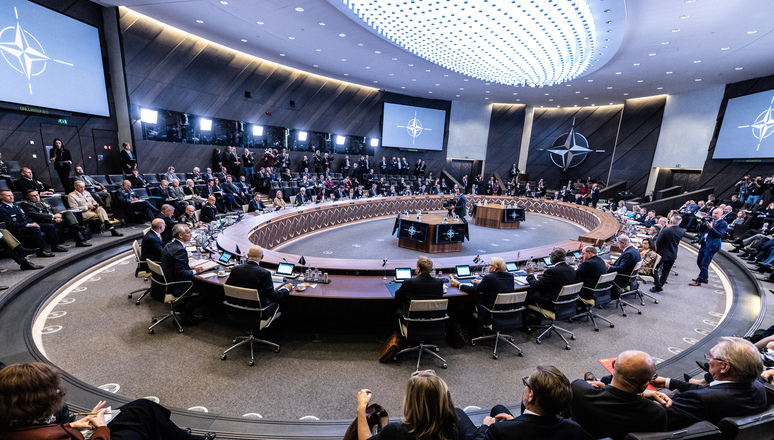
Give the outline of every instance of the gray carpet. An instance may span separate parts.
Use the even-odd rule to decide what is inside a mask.
[[[379,344],[374,335],[324,335],[323,342],[312,342],[311,335],[287,330],[280,354],[264,348],[258,350],[255,367],[248,367],[249,349],[234,350],[226,361],[220,361],[220,354],[240,331],[224,323],[208,322],[179,334],[170,322],[162,324],[153,336],[146,333],[151,316],[164,314],[165,306],[150,299],[138,307],[126,297],[127,292],[148,285],[133,276],[135,264],[131,257],[119,264],[72,284],[66,298],[74,302],[54,305],[52,317],[41,320],[41,326],[63,326],[59,331],[41,336],[45,352],[53,363],[91,385],[119,384],[119,394],[132,398],[156,395],[162,404],[176,408],[206,407],[211,413],[237,417],[256,412],[268,419],[294,420],[310,414],[323,419],[351,419],[355,414],[355,393],[363,387],[374,390],[375,401],[387,407],[395,417],[400,414],[406,378],[414,371],[414,356],[388,365],[377,363]],[[435,369],[450,384],[455,405],[487,407],[500,402],[518,402],[522,391],[520,379],[537,365],[554,364],[572,379],[581,377],[586,370],[601,376],[606,372],[596,360],[611,357],[626,349],[643,349],[662,361],[687,348],[712,329],[726,306],[726,295],[713,272],[709,287],[693,288],[686,285],[696,272],[695,254],[682,247],[675,269],[681,275],[672,278],[659,298],[660,304],[646,303],[641,316],[630,311],[627,318],[612,310],[600,312],[615,322],[615,329],[602,326],[598,334],[588,322],[577,322],[563,325],[578,335],[569,352],[557,337],[546,338],[539,346],[529,334],[515,333],[515,341],[524,351],[524,357],[516,356],[514,350],[502,348],[499,361],[492,360],[490,347],[482,345],[455,350],[441,342],[441,352],[450,365],[446,371],[433,359],[423,360],[422,367]]]
[[[308,235],[295,240],[274,249],[282,252],[306,256],[336,258],[365,259],[383,258],[394,259],[406,259],[415,258],[419,253],[415,251],[398,247],[396,236],[391,235],[395,218],[388,218],[355,223],[331,229],[327,229],[322,233]],[[587,231],[575,224],[550,216],[528,213],[526,222],[521,222],[521,228],[517,230],[501,230],[476,226],[471,223],[469,229],[470,241],[463,241],[462,251],[458,253],[434,254],[438,256],[471,255],[479,255],[542,246],[560,241],[557,237],[575,239]],[[523,255],[524,260],[531,256]]]

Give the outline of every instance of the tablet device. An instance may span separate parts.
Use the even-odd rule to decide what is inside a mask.
[[[226,266],[234,265],[230,261],[233,256],[233,254],[232,253],[227,251],[223,251],[218,259],[218,263],[221,265]]]
[[[277,275],[289,278],[293,278],[297,276],[297,274],[294,274],[294,265],[289,263],[279,263],[276,272]]]
[[[395,270],[395,274],[394,281],[400,283],[412,277],[411,269],[409,268],[396,268]]]
[[[506,268],[507,272],[514,272],[518,271],[518,267],[516,263],[517,262],[506,262]]]
[[[546,266],[552,266],[551,258],[549,257],[544,257],[543,260]]]
[[[456,266],[456,277],[459,279],[470,279],[475,278],[475,275],[471,274],[471,271],[469,265],[460,265]]]

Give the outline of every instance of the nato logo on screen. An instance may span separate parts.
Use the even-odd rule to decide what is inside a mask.
[[[3,1],[0,11],[0,81],[4,85],[0,89],[0,100],[12,103],[105,116],[109,116],[109,111],[98,29],[94,27],[30,2],[21,0]]]
[[[774,90],[728,99],[725,112],[713,155],[713,159],[741,159],[770,158],[774,157],[774,126]]]
[[[442,151],[445,127],[446,111],[428,108],[385,103],[384,108],[382,134],[382,145],[386,147],[432,150]]]

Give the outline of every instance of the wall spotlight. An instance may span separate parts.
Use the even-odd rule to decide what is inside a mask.
[[[379,146],[379,139],[377,138],[371,138],[370,142],[370,146],[375,148]]]
[[[157,123],[158,115],[158,111],[142,108],[141,109],[141,121],[150,124],[155,124]]]
[[[337,135],[335,141],[336,141],[336,145],[344,145],[346,139],[345,136]]]
[[[302,142],[306,141],[308,137],[308,133],[306,132],[298,132],[297,137],[298,141]]]
[[[212,127],[212,120],[210,119],[206,119],[202,118],[201,120],[200,118],[200,129],[203,131],[211,131]]]
[[[253,136],[261,136],[263,135],[264,127],[262,126],[254,125],[252,128],[252,132]]]

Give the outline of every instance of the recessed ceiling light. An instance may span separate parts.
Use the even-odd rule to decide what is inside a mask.
[[[513,95],[518,95],[518,93],[517,92],[513,92]]]
[[[614,88],[612,86],[608,86],[607,89],[610,90]]]
[[[405,89],[406,87],[405,86],[401,86],[401,89]]]
[[[665,41],[660,43],[662,44],[660,45],[668,45],[669,43],[669,41]]]
[[[249,40],[245,39],[241,39],[241,42],[246,42]]]
[[[587,97],[582,98],[585,100],[586,100],[590,99]]]
[[[516,101],[519,102],[520,102],[520,98],[517,98]]]
[[[549,96],[549,93],[545,93],[545,96]]]
[[[394,57],[392,59],[393,61],[397,61],[399,59]]]
[[[374,80],[373,83],[375,83],[375,84],[379,82],[376,80]]]
[[[430,69],[426,69],[425,72],[430,72],[431,70]]]
[[[550,97],[549,102],[553,102],[554,100],[555,99],[551,98]]]
[[[278,54],[283,57],[287,55],[286,54],[282,53]]]
[[[730,47],[722,47],[721,50],[724,51],[730,50]]]
[[[341,60],[342,62],[346,62],[348,60],[346,58],[342,58]]]
[[[633,66],[639,66],[642,64],[638,63],[634,63]]]
[[[697,82],[699,82],[703,80],[699,78],[698,78],[694,80]]]
[[[314,64],[314,65],[312,66],[316,68],[320,66],[316,64]]]
[[[743,68],[741,67],[737,67],[734,69],[738,71],[739,70],[743,70]]]
[[[609,105],[613,105],[613,102],[610,102]]]
[[[470,79],[466,78],[462,80],[465,82],[468,82],[469,80]]]
[[[366,66],[365,68],[366,70],[370,70],[372,68],[370,66]]]
[[[381,54],[381,51],[377,51],[379,50],[373,52],[376,54]]]
[[[413,82],[416,82],[418,80],[416,79],[412,79]]]
[[[389,73],[389,76],[394,76],[394,73]]]
[[[301,7],[297,7],[296,6],[295,11],[300,12],[304,12],[304,9]]]
[[[670,71],[667,71],[666,74],[671,74],[674,72]]]
[[[338,34],[338,35],[343,38],[344,37],[346,37],[346,34],[345,33],[342,33]]]
[[[663,90],[663,87],[657,87],[658,90]]]
[[[692,62],[696,64],[701,63],[701,60],[695,60]]]
[[[589,82],[593,82],[595,80],[591,79],[586,80]]]
[[[342,74],[345,76],[349,76],[349,74],[347,73]]]
[[[641,79],[636,81],[639,83],[642,83],[644,81]]]
[[[440,86],[440,84],[436,83],[435,86]]]
[[[293,40],[296,38],[292,36],[289,36],[288,39]]]
[[[578,94],[582,93],[579,91],[574,92],[577,94]]]
[[[678,18],[682,19],[686,19],[690,17],[689,15],[682,15]]]
[[[681,29],[677,28],[676,29],[672,29],[671,32],[674,33],[680,32]]]
[[[624,96],[628,96],[630,94],[628,93],[623,93]]]
[[[201,24],[205,22],[202,20],[196,20],[196,24],[197,23]]]
[[[363,45],[363,43],[357,43],[358,46],[362,47]]]
[[[623,73],[621,72],[615,72],[616,75],[620,75]]]
[[[746,34],[753,34],[757,33],[757,30],[751,30],[746,32],[748,33]]]
[[[456,97],[460,97],[462,95],[457,94]]]
[[[256,24],[261,25],[265,24],[264,23],[263,21],[256,21]]]
[[[413,67],[415,65],[413,64],[408,64],[409,67]]]
[[[323,26],[327,25],[326,24],[325,22],[319,22],[318,25]]]
[[[656,56],[656,53],[650,53],[647,55],[652,56]]]
[[[690,4],[695,2],[697,0],[685,0],[685,3]]]
[[[442,75],[445,77],[446,77],[450,76],[447,74]]]
[[[319,48],[318,48],[314,50],[318,51],[316,52],[320,52],[323,50]]]
[[[222,0],[220,2],[220,4],[224,5],[228,5],[230,3],[226,2],[228,1]]]

